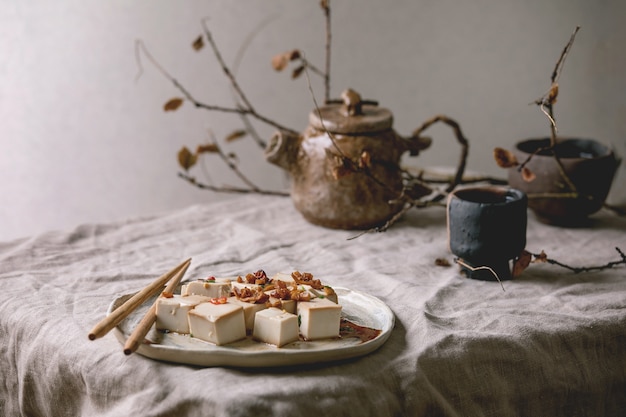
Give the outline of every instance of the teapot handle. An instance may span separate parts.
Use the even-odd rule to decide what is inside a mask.
[[[455,176],[453,180],[446,189],[447,193],[451,192],[455,187],[461,183],[465,169],[469,150],[469,143],[462,132],[459,124],[454,120],[444,115],[436,115],[425,122],[412,133],[411,137],[405,139],[407,143],[406,150],[410,150],[410,155],[415,156],[422,150],[428,148],[432,142],[431,138],[427,137],[421,136],[423,132],[435,123],[441,122],[447,125],[452,129],[457,140],[461,147],[461,155]]]

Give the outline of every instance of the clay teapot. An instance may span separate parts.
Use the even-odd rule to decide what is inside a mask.
[[[266,157],[268,161],[286,170],[292,178],[291,196],[296,209],[311,223],[335,229],[366,229],[383,224],[402,208],[402,203],[396,201],[403,188],[403,180],[399,162],[405,152],[415,155],[430,145],[430,139],[422,137],[403,138],[392,129],[393,117],[389,110],[377,106],[375,102],[363,100],[357,92],[349,89],[341,94],[342,99],[329,102],[324,106],[312,111],[309,116],[309,126],[299,135],[281,131],[274,134],[266,148]]]

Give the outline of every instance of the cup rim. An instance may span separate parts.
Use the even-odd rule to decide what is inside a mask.
[[[556,147],[564,148],[569,146],[577,148],[593,156],[579,156],[559,155],[559,159],[570,160],[595,160],[605,158],[610,158],[614,157],[614,152],[612,148],[597,140],[588,138],[576,137],[558,137]],[[521,140],[515,143],[515,150],[525,154],[532,154],[542,147],[550,146],[550,137],[537,137],[535,138],[529,138]],[[539,153],[532,156],[535,158],[553,158],[553,154],[547,155]]]
[[[498,186],[486,185],[484,186],[474,186],[457,189],[450,193],[449,202],[454,198],[466,204],[487,204],[495,206],[501,206],[517,202],[526,198],[525,192],[511,187],[503,186]]]

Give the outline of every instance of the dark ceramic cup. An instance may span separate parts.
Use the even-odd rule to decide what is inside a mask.
[[[449,245],[451,252],[458,257],[461,268],[470,278],[485,280],[511,279],[511,270],[510,261],[520,255],[526,244],[527,212],[527,197],[523,192],[516,189],[497,187],[471,187],[457,190],[449,195],[447,206],[447,218]]]

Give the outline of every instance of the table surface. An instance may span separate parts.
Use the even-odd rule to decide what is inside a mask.
[[[437,207],[413,210],[387,232],[366,234],[352,240],[357,232],[325,229],[305,222],[287,198],[247,195],[228,200],[111,224],[87,224],[65,232],[53,232],[0,244],[0,277],[4,294],[0,303],[0,414],[6,416],[117,416],[126,415],[149,416],[325,415],[364,416],[408,415],[425,416],[579,416],[622,415],[626,407],[626,273],[623,265],[607,270],[576,274],[551,264],[532,264],[520,277],[502,284],[463,278],[457,266],[436,266],[438,257],[454,262],[447,245],[445,210]],[[135,354],[126,357],[113,333],[91,342],[86,334],[104,315],[110,303],[121,294],[137,291],[188,257],[193,259],[185,278],[238,275],[263,269],[268,273],[297,270],[310,272],[328,284],[358,290],[377,296],[391,308],[397,321],[388,341],[379,349],[365,357],[335,363],[267,369],[207,368],[161,362]],[[615,247],[626,249],[626,220],[605,212],[597,214],[589,227],[568,229],[546,226],[529,217],[527,249],[575,266],[599,265],[620,259]]]

